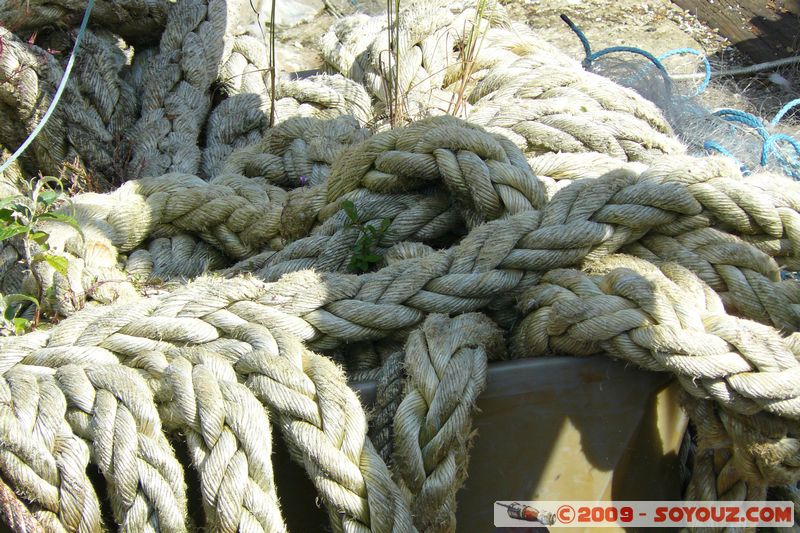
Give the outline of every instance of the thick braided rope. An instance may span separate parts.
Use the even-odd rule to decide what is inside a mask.
[[[294,338],[276,336],[280,355],[272,351],[256,351],[244,357],[236,369],[248,376],[246,382],[259,398],[280,414],[284,435],[295,455],[302,457],[306,468],[320,495],[327,505],[332,525],[336,531],[413,531],[410,512],[388,469],[367,437],[367,423],[358,399],[348,386],[341,370],[327,359],[309,352]]]
[[[773,252],[769,254],[784,257],[791,257],[792,254],[787,254],[786,251],[787,249],[791,249],[791,238],[785,238],[783,237],[790,232],[786,230],[789,226],[789,223],[783,221],[781,222],[782,226],[776,231],[776,226],[769,228],[769,231],[763,231],[762,224],[763,221],[756,216],[756,224],[751,223],[754,217],[751,214],[747,213],[747,209],[744,209],[746,218],[745,220],[748,226],[746,233],[752,237],[752,241],[760,244],[763,242],[765,242],[764,246],[769,248],[773,250]],[[680,223],[689,225],[685,227],[694,227],[691,225],[696,222],[701,224],[701,227],[704,227],[703,224],[709,224],[708,220],[703,220],[704,218],[708,218],[707,213],[702,213],[694,218],[694,222],[687,222],[689,217],[685,217]],[[522,287],[526,284],[534,281],[534,276],[529,276],[519,284],[516,288]],[[217,235],[212,235],[210,239],[217,239],[217,242],[225,242],[224,238]],[[296,322],[292,322],[291,324],[292,327],[302,327],[302,325]],[[780,249],[776,250],[774,246],[775,241],[781,244]],[[786,210],[790,213],[797,210],[790,207]],[[602,252],[598,252],[598,255],[602,255],[602,253],[606,253],[608,250],[603,250]],[[621,226],[613,225],[614,229],[613,231],[617,231],[617,228]],[[284,307],[284,302],[278,303],[279,307]],[[719,218],[718,216],[714,223],[719,224]],[[291,322],[289,319],[282,318],[281,320],[286,320],[287,322]],[[290,302],[289,306],[296,304],[296,302]],[[703,201],[699,202],[705,207],[706,205]],[[612,246],[607,249],[612,250],[616,248]],[[328,302],[335,304],[339,301],[344,301],[342,300],[332,302]],[[202,232],[201,233],[205,231],[205,228],[198,231]],[[205,234],[204,237],[208,239],[208,234]],[[726,283],[730,284],[730,283],[726,277]],[[361,524],[360,519],[355,522]],[[721,207],[718,211],[724,211]],[[789,244],[789,246],[785,246],[784,243]],[[629,236],[632,241],[633,237],[629,235]],[[330,305],[331,308],[335,307],[334,305]],[[425,257],[428,257],[428,254],[425,254]],[[619,146],[623,146],[621,142]],[[384,274],[388,273],[384,270]],[[435,255],[430,256],[435,258]],[[619,140],[616,137],[615,140]],[[711,208],[709,211],[713,211]],[[488,292],[494,292],[493,290]],[[342,307],[340,304],[338,307]],[[279,294],[279,299],[281,296]],[[626,239],[622,239],[623,241]],[[236,310],[240,312],[242,311]]]
[[[467,112],[471,121],[502,133],[531,155],[547,152],[602,152],[624,160],[648,160],[663,153],[682,153],[686,151],[672,135],[671,128],[653,103],[603,77],[584,71],[580,64],[541,40],[527,26],[511,23],[500,6],[480,20],[481,49],[477,60],[473,61],[467,99],[475,106]],[[385,18],[356,15],[342,19],[323,37],[322,48],[326,61],[356,81],[362,81],[384,104],[392,87],[399,85],[407,113],[414,117],[424,116],[434,110],[445,112],[453,107],[457,92],[462,91],[463,62],[451,52],[459,46],[464,47],[476,18],[474,2],[454,15],[440,2],[422,2],[400,13],[398,18],[400,58],[398,82],[396,76],[393,55],[389,50]]]
[[[27,174],[34,175],[40,171],[57,176],[61,164],[78,156],[83,164],[100,175],[95,179],[106,187],[121,170],[122,160],[117,143],[123,133],[133,122],[138,111],[138,103],[133,87],[120,75],[126,63],[124,43],[119,43],[116,35],[102,30],[86,31],[75,67],[59,105],[43,130],[23,157],[21,163]],[[1,90],[5,93],[7,103],[2,106],[2,112],[8,122],[0,129],[0,143],[9,148],[16,148],[40,121],[61,78],[63,70],[53,55],[32,44],[25,43],[3,28],[4,55],[0,65]]]
[[[86,263],[78,263],[72,284],[77,303],[86,297],[80,287],[93,286],[95,279],[124,281],[125,276],[116,270],[116,251],[125,252],[139,245],[147,235],[173,234],[177,231],[193,231],[206,241],[234,258],[251,256],[263,248],[279,249],[283,247],[281,233],[291,232],[291,228],[301,224],[302,232],[316,218],[301,206],[290,206],[284,211],[284,191],[263,181],[282,181],[306,170],[323,180],[326,171],[295,157],[299,139],[295,135],[309,119],[300,119],[269,136],[269,146],[276,153],[239,157],[229,164],[243,171],[263,173],[264,179],[256,181],[229,174],[218,176],[209,184],[193,176],[172,174],[130,182],[108,196],[88,195],[76,197],[69,208],[84,228],[84,239],[69,227],[52,227],[54,250],[68,252],[83,258]],[[461,164],[453,152],[426,147],[445,134],[451,150],[457,150],[462,129],[449,127],[454,122],[443,118],[410,129],[396,141],[401,148],[421,132],[430,131],[430,138],[421,138],[417,154],[389,154],[378,162],[378,167],[387,170],[413,157],[419,160],[418,165],[436,164],[435,156],[442,160],[443,177],[448,185],[461,192],[460,197],[472,203],[469,187],[479,188],[475,196],[486,205],[476,205],[477,216],[497,216],[505,210],[520,210],[544,200],[544,193],[516,150],[477,131],[466,139],[474,139],[472,150],[489,154],[485,163],[478,156],[460,152]],[[433,238],[450,229],[459,219],[440,196],[420,204],[420,210],[428,213],[425,220],[434,222],[428,229],[415,218],[420,212],[408,212],[387,233],[387,245],[414,233]],[[357,140],[362,134],[345,126],[346,121],[328,131],[339,143],[322,145],[314,159],[331,160],[342,148],[342,142]],[[328,196],[336,200],[338,191],[356,187],[346,183],[360,177],[334,171],[337,190]],[[70,305],[72,297],[57,295],[58,312],[69,315],[77,305]],[[406,173],[395,176],[373,173],[366,175],[391,178],[402,188]],[[113,298],[113,291],[130,293],[129,286],[102,286]],[[344,172],[348,167],[343,155],[334,159]],[[440,171],[435,166],[424,178],[437,179]],[[376,188],[391,191],[393,186],[378,184]],[[305,216],[294,224],[286,222]],[[275,168],[264,166],[268,163],[278,164]],[[45,280],[57,275],[51,271]],[[283,148],[272,141],[285,143]],[[505,199],[505,209],[499,204]]]
[[[164,237],[155,239],[149,242],[146,248],[140,247],[129,255],[125,268],[126,274],[134,279],[141,281],[163,281],[175,279],[192,279],[212,271],[217,271],[227,266],[228,261],[220,251],[207,243],[187,233],[179,233],[171,237]]]
[[[162,432],[160,419],[151,394],[144,380],[131,369],[120,365],[100,365],[84,368],[69,364],[56,368],[56,378],[67,399],[69,407],[66,417],[77,434],[91,443],[93,456],[105,478],[108,485],[114,516],[122,531],[131,532],[152,531],[174,532],[187,531],[186,518],[186,491],[183,476],[183,469]]]
[[[383,362],[376,383],[376,396],[369,422],[369,437],[382,459],[389,464],[393,456],[394,440],[394,433],[393,426],[396,413],[401,401],[403,388],[405,380],[405,368],[404,363],[405,355],[401,350],[393,354]]]
[[[769,257],[756,249],[745,241],[734,236],[711,228],[706,228],[685,233],[676,238],[653,233],[622,249],[626,252],[654,263],[672,261],[689,268],[714,289],[722,299],[729,312],[768,324],[787,332],[796,331],[800,328],[800,315],[797,311],[799,286],[791,281],[777,281],[775,264]]]
[[[684,496],[687,500],[704,501],[762,501],[766,499],[766,485],[750,482],[742,477],[735,463],[731,439],[722,423],[713,403],[707,400],[699,400],[685,393],[681,399],[682,406],[687,410],[697,432],[699,448],[696,452],[692,468],[691,477]]]
[[[294,280],[288,279],[284,281],[284,286],[280,283],[271,287],[267,287],[266,302],[276,302],[275,297],[279,298],[278,302],[284,310],[295,307],[295,311],[307,307],[310,303],[313,308],[314,300],[309,301],[305,296],[305,303],[301,300],[296,300],[291,294],[285,292],[285,283],[289,283],[294,282],[294,287],[293,291],[300,290],[300,292],[293,293],[298,295],[303,294],[303,289],[302,284],[298,284],[296,279]],[[253,316],[253,311],[258,313],[269,312],[265,315],[260,315],[264,318],[260,320],[274,320],[280,317],[281,313],[276,314],[268,311],[270,307],[275,308],[275,306],[260,306],[252,307],[245,302],[238,303],[234,301],[234,305],[229,305],[230,301],[222,300],[220,305],[224,306],[228,303],[228,310],[239,316]],[[214,299],[209,299],[210,295],[217,295],[212,298],[218,299],[225,291],[221,293],[218,288],[211,287],[212,292],[208,293],[204,296],[198,297],[200,301],[204,302],[205,313],[212,310],[207,307],[210,302],[215,301]],[[188,332],[193,330],[199,332],[205,331],[202,329],[197,329],[197,325],[187,323],[170,335],[180,335],[176,338],[181,338],[181,335],[185,335],[189,334]],[[185,304],[188,293],[182,294],[180,290],[166,300],[165,305],[168,307],[176,305],[168,302],[174,302],[178,303],[183,302]],[[296,329],[301,327],[301,333],[309,334],[308,330],[302,332],[302,322],[294,322],[288,317],[282,320],[285,326]],[[242,286],[242,289],[246,291],[252,291],[255,287],[257,291],[255,294],[251,292],[248,299],[254,299],[258,296],[258,286],[250,284]],[[148,326],[146,322],[141,322],[141,325],[131,326],[132,329],[123,330],[124,332],[133,331],[143,327],[151,328],[154,326]],[[126,306],[126,320],[129,316],[132,319],[136,318],[135,313],[132,317],[130,306]],[[88,330],[98,332],[98,328],[86,328],[82,324],[77,331],[83,331]],[[74,331],[75,324],[80,324],[80,321],[72,321],[71,326],[64,331]],[[428,260],[432,258],[437,258],[437,254],[430,254],[422,257],[421,260]],[[413,259],[409,261],[402,261],[395,264],[405,267],[411,262],[416,261]],[[158,339],[164,339],[166,331],[162,330],[158,335]],[[492,223],[481,227],[489,230],[493,230]],[[85,313],[80,313],[75,319],[84,317]],[[123,333],[119,340],[123,341],[127,333]],[[340,338],[347,338],[350,336],[346,333]],[[520,217],[520,215],[506,220],[507,221]],[[64,329],[59,326],[54,332],[60,331],[60,329]],[[9,346],[13,345],[13,340],[9,340],[10,344]],[[370,276],[363,276],[357,279],[362,279]],[[10,353],[14,353],[14,350],[6,350]],[[178,331],[186,331],[187,333],[178,333]],[[488,256],[493,258],[493,253]],[[226,283],[232,284],[235,282],[227,282]],[[427,269],[422,268],[423,272]],[[261,312],[259,309],[265,309]],[[231,288],[235,286],[231,284]],[[305,294],[309,294],[306,290]],[[114,312],[112,308],[110,312]],[[212,335],[211,339],[215,338]],[[278,289],[276,290],[269,290],[271,289]],[[135,346],[142,346],[138,344]],[[310,333],[313,333],[313,329]],[[97,333],[93,333],[95,336]],[[195,335],[193,332],[191,335]]]
[[[371,115],[371,105],[369,97],[363,87],[340,75],[332,76],[321,75],[306,79],[292,80],[282,80],[277,87],[277,98],[275,104],[276,124],[302,117],[313,117],[321,119],[333,119],[337,117],[355,118],[360,124],[365,124]],[[262,135],[269,135],[270,105],[268,95],[264,96],[254,92],[242,92],[231,95],[214,108],[207,123],[206,146],[203,152],[203,170],[206,176],[215,176],[227,163],[228,156],[235,150],[262,143]],[[319,127],[301,134],[304,139],[312,139],[320,134]],[[314,143],[320,145],[329,140],[323,137]],[[295,146],[294,151],[301,152],[303,147]]]
[[[52,376],[38,376],[22,368],[15,368],[5,374],[0,386],[4,406],[2,416],[3,436],[0,448],[0,469],[16,493],[28,501],[32,516],[46,531],[83,532],[101,531],[100,507],[94,489],[84,470],[89,462],[89,449],[85,442],[74,434],[64,418],[67,407],[66,399]]]
[[[482,49],[476,76],[479,80],[469,95],[469,101],[474,105],[469,114],[470,121],[481,124],[512,139],[527,153],[532,155],[549,152],[599,152],[624,160],[650,160],[655,156],[666,153],[683,153],[684,149],[674,138],[670,127],[655,105],[634,92],[620,87],[606,78],[584,71],[578,63],[542,41],[527,27],[516,23],[511,31],[501,28],[491,28],[486,32],[487,49]]]
[[[473,128],[459,128],[457,119],[441,117],[404,130],[393,130],[343,152],[335,160],[328,183],[289,196],[286,208],[281,197],[286,193],[274,186],[266,192],[234,175],[220,176],[210,185],[194,177],[170,175],[131,182],[109,196],[120,204],[109,203],[97,196],[77,197],[74,207],[98,228],[97,234],[114,234],[111,244],[123,251],[139,244],[146,235],[165,230],[195,230],[200,237],[236,258],[252,255],[267,245],[274,250],[283,247],[279,232],[304,236],[319,217],[338,211],[337,196],[357,189],[362,182],[377,190],[394,190],[424,185],[419,176],[441,177],[461,202],[470,206],[476,217],[500,216],[504,211],[528,210],[544,199],[544,189],[526,167],[517,150]],[[677,233],[715,223],[748,234],[750,239],[776,239],[788,241],[777,253],[794,253],[792,224],[797,212],[787,207],[776,213],[773,195],[748,188],[724,159],[677,159],[662,162],[639,176],[620,171],[560,191],[547,206],[544,221],[560,219],[575,201],[593,210],[592,219],[613,221],[615,226],[630,224],[629,230],[615,234],[613,247],[633,241],[654,226]],[[472,139],[475,156],[456,150]],[[400,147],[413,143],[407,152],[398,150],[376,151],[383,148]],[[115,224],[113,233],[98,222]],[[616,188],[620,197],[607,193],[607,187]],[[408,179],[409,167],[421,170]],[[681,214],[681,218],[669,213],[665,208]],[[783,195],[797,196],[796,189]],[[603,210],[600,203],[612,202]],[[439,145],[449,146],[449,150],[434,147]]]
[[[116,34],[108,31],[99,30],[85,32],[76,61],[73,81],[83,98],[69,106],[70,99],[65,101],[64,109],[67,117],[66,136],[74,150],[79,154],[82,162],[99,176],[95,178],[104,185],[120,183],[128,178],[125,157],[121,143],[124,134],[135,122],[138,116],[140,103],[134,87],[123,75],[131,50]]]
[[[443,315],[430,315],[420,328],[410,333],[405,349],[408,378],[405,393],[394,420],[394,452],[397,475],[407,500],[411,502],[415,525],[422,531],[455,531],[456,493],[466,478],[467,455],[472,431],[471,416],[478,396],[485,386],[487,369],[487,352],[503,347],[502,333],[486,316],[471,312],[451,319]]]
[[[306,215],[307,210],[318,211],[322,220],[339,210],[339,202],[345,195],[363,187],[375,193],[395,193],[424,188],[441,181],[460,204],[473,224],[540,206],[545,201],[545,191],[530,171],[520,152],[502,137],[496,137],[449,115],[420,121],[406,128],[392,130],[372,137],[362,143],[342,152],[333,163],[328,182],[320,187],[291,196],[289,204],[292,208],[282,217],[288,237],[306,236],[316,221]]]
[[[721,302],[714,292],[688,271],[674,264],[666,263],[660,266],[625,256],[612,256],[589,267],[606,273],[599,281],[578,270],[553,270],[544,275],[538,284],[519,298],[526,315],[516,332],[512,347],[519,356],[558,352],[575,353],[593,353],[604,350],[632,360],[644,368],[673,371],[690,392],[702,398],[714,398],[735,411],[748,414],[764,411],[791,418],[800,417],[800,402],[794,399],[791,377],[800,367],[794,357],[794,346],[770,328],[726,315]],[[765,376],[750,381],[751,371],[766,372]],[[734,336],[735,332],[750,339],[746,346]],[[600,334],[596,325],[603,323],[604,333]]]
[[[330,174],[330,168],[337,156],[346,148],[367,139],[370,135],[369,130],[362,128],[353,117],[343,116],[327,120],[309,117],[294,117],[266,131],[256,144],[232,152],[221,168],[221,174],[238,174],[254,179],[264,180],[264,183],[290,188],[306,185],[319,185],[325,182]]]
[[[285,79],[276,80],[276,124],[289,118],[317,114],[309,111],[314,109],[319,110],[339,111],[328,118],[342,114],[352,114],[363,124],[369,121],[372,116],[370,99],[364,87],[356,81],[339,75],[333,76],[319,75],[304,79],[291,80]],[[235,36],[228,57],[224,59],[220,67],[219,80],[222,90],[229,96],[244,94],[259,95],[265,102],[269,100],[271,87],[267,47],[263,40],[244,34]],[[303,109],[299,108],[304,104],[309,104]]]
[[[227,532],[280,532],[286,530],[279,509],[272,471],[271,452],[271,433],[268,415],[263,406],[244,385],[237,383],[237,376],[229,362],[211,353],[202,353],[195,357],[196,365],[183,357],[175,358],[163,372],[163,379],[169,383],[169,397],[161,398],[162,413],[168,422],[186,430],[186,438],[194,466],[199,470],[208,526],[212,531]]]
[[[447,68],[458,61],[454,50],[476,17],[475,7],[447,6],[445,2],[423,0],[404,7],[397,16],[395,31],[399,32],[395,51],[389,51],[389,31],[385,17],[371,17],[359,14],[340,19],[322,39],[321,44],[323,56],[328,64],[351,79],[364,85],[373,97],[378,98],[378,112],[385,109],[391,94],[397,94],[402,100],[399,105],[405,115],[414,117],[445,112],[452,103],[452,93],[441,91]],[[504,18],[498,13],[495,18]]]
[[[799,476],[800,442],[796,439],[800,409],[796,375],[800,370],[796,340],[783,338],[772,328],[726,315],[721,302],[711,289],[683,268],[673,264],[662,265],[661,269],[647,262],[617,255],[602,262],[595,267],[608,273],[598,280],[576,270],[553,270],[544,275],[538,284],[520,298],[527,313],[514,334],[511,347],[516,356],[539,355],[546,353],[586,354],[603,351],[632,362],[645,369],[672,372],[691,395],[701,399],[712,399],[722,406],[723,423],[733,439],[738,472],[747,479],[760,479],[762,483],[775,484],[787,483]],[[776,438],[775,427],[784,427],[783,438]]]
[[[164,368],[163,354],[174,354],[180,346],[198,346],[227,358],[250,389],[282,419],[281,427],[296,457],[301,460],[328,506],[333,523],[347,531],[408,531],[412,529],[409,511],[387,468],[367,438],[366,418],[357,397],[349,388],[340,369],[328,360],[305,349],[297,340],[280,332],[280,327],[293,325],[279,314],[248,321],[253,290],[253,284],[208,279],[185,287],[190,293],[178,291],[160,300],[154,298],[84,310],[56,326],[45,339],[33,336],[4,339],[2,349],[6,368],[18,363],[28,365],[47,360],[55,350],[64,361],[92,361],[96,366],[83,370],[72,367],[60,367],[57,373],[71,403],[78,388],[85,396],[71,421],[78,434],[89,438],[92,387],[87,378],[94,378],[96,372],[117,372],[131,380],[123,366],[101,366],[102,361],[116,360],[114,353],[129,365],[139,367],[151,374],[151,380],[161,384],[159,367]],[[143,401],[143,383],[132,383],[131,395]],[[146,411],[148,417],[155,416],[140,400],[129,412]],[[174,396],[163,396],[163,391],[156,395],[170,404]],[[157,418],[148,426],[158,429]],[[168,421],[181,419],[170,414]],[[148,438],[156,439],[156,435],[147,433]],[[122,380],[117,379],[118,387],[123,387]]]
[[[6,524],[14,531],[20,533],[44,533],[42,526],[32,515],[23,502],[21,502],[11,488],[0,478],[0,512]]]
[[[463,226],[463,219],[459,208],[454,205],[450,196],[442,192],[431,192],[427,194],[377,194],[361,189],[343,198],[352,201],[360,224],[380,228],[386,219],[390,223],[372,251],[382,257],[394,245],[410,242],[434,243],[449,236]],[[285,248],[267,258],[262,262],[234,267],[229,272],[254,271],[261,280],[276,281],[284,274],[309,269],[328,272],[347,272],[356,242],[362,237],[362,231],[355,227],[347,215],[340,210],[312,231],[312,236],[288,243]]]
[[[164,0],[147,1],[143,0],[96,0],[90,19],[92,27],[101,27],[117,33],[133,44],[139,45],[147,43],[157,42],[165,25],[167,13],[170,3]],[[0,20],[7,29],[16,32],[34,31],[48,26],[59,25],[70,27],[78,26],[86,8],[86,2],[71,0],[44,1],[40,0],[33,0],[25,4],[24,9],[20,9],[20,4],[14,0],[3,0],[0,4]]]
[[[237,4],[220,0],[181,0],[170,7],[158,54],[148,63],[143,79],[141,116],[136,124],[126,133],[133,150],[131,165],[141,168],[143,175],[158,175],[168,172],[197,172],[201,162],[201,150],[196,144],[211,107],[209,88],[217,78],[219,62],[228,55],[231,46],[230,29],[237,24]]]
[[[257,149],[232,156],[228,166],[246,175],[249,179],[228,174],[220,176],[211,186],[196,177],[171,175],[130,182],[113,193],[106,195],[89,194],[76,197],[64,211],[81,223],[83,235],[64,225],[49,225],[51,249],[70,260],[69,283],[45,263],[41,279],[50,280],[56,291],[52,307],[61,315],[71,314],[87,298],[103,301],[129,296],[134,292],[125,274],[117,268],[119,252],[125,253],[137,247],[149,236],[173,238],[180,232],[193,231],[215,248],[235,258],[251,255],[266,247],[277,249],[282,247],[280,216],[286,192],[270,183],[300,182],[304,175],[322,181],[328,173],[328,163],[343,147],[364,137],[367,133],[345,118],[338,120],[295,119],[273,129]],[[137,253],[131,266],[133,272],[145,277],[151,274],[168,276],[197,274],[220,262],[220,255],[199,245],[191,246],[188,237],[170,243],[168,251],[163,241],[150,246],[149,254]],[[12,268],[2,276],[12,281],[19,277],[18,269]],[[14,248],[4,247],[5,254],[14,255]],[[181,262],[188,256],[193,262]]]
[[[50,104],[58,79],[53,69],[57,68],[57,63],[39,47],[29,45],[18,38],[4,26],[0,31],[0,37],[3,43],[3,52],[0,56],[0,96],[2,96],[0,128],[0,143],[9,150],[15,150],[34,129]],[[48,124],[18,161],[27,174],[41,171],[53,175],[57,170],[59,163],[67,158],[68,152],[64,135],[64,121],[63,110],[57,108]]]
[[[331,275],[321,277],[328,286],[341,287],[345,294],[327,296],[313,307],[304,307],[301,314],[322,333],[343,339],[356,334],[356,341],[379,337],[389,323],[392,329],[401,329],[417,323],[420,311],[453,313],[477,309],[506,292],[520,290],[532,279],[523,272],[535,273],[604,256],[655,227],[661,228],[682,217],[709,220],[707,215],[696,217],[704,211],[686,188],[676,183],[637,180],[633,175],[612,173],[592,182],[584,182],[560,191],[541,213],[530,211],[478,227],[459,245],[449,250],[389,266],[378,273],[351,280]],[[295,285],[310,289],[320,278],[304,275],[278,283],[273,290],[277,302],[283,289],[294,295],[299,289]],[[626,205],[627,199],[645,200],[645,193],[652,207],[645,208]],[[609,198],[618,198],[621,203],[595,209]],[[392,315],[394,323],[376,315],[377,308]],[[650,217],[652,227],[642,226],[646,217]],[[773,266],[773,279],[777,280],[777,269]],[[388,289],[396,282],[397,292]]]

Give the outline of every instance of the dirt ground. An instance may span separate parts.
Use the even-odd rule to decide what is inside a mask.
[[[738,51],[713,28],[708,27],[693,15],[667,0],[499,0],[515,20],[523,21],[540,32],[543,37],[577,59],[583,59],[583,49],[577,37],[560,18],[561,13],[568,15],[584,31],[594,50],[617,45],[636,46],[657,55],[676,48],[689,47],[702,51],[709,57],[715,71],[750,64],[749,59]],[[358,11],[374,14],[384,12],[385,2],[377,0],[293,0],[277,4],[287,6],[283,19],[289,22],[278,29],[280,70],[285,73],[321,68],[323,62],[316,49],[318,40],[334,22],[336,17]],[[800,68],[796,65],[773,71],[741,77],[716,78],[699,100],[708,109],[731,107],[744,110],[770,119],[783,104],[800,96]],[[691,59],[669,61],[667,65],[672,73],[701,72],[701,62]],[[268,9],[269,0],[262,0],[263,8],[262,21]],[[790,132],[797,131],[797,125],[791,122],[786,124]]]

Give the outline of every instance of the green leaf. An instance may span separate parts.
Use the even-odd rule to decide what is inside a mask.
[[[5,307],[3,315],[6,320],[12,320],[15,316],[18,310],[15,304],[28,302],[33,304],[38,307],[39,303],[37,299],[31,296],[22,294],[11,294],[5,296],[3,299]]]
[[[38,185],[47,185],[49,184],[57,186],[59,188],[63,189],[63,185],[61,180],[57,177],[53,176],[41,176],[38,181]]]
[[[18,317],[11,320],[14,326],[15,332],[18,335],[22,334],[30,327],[30,321],[26,318]]]
[[[358,216],[354,205],[352,201],[347,200],[342,202],[341,206],[345,213],[351,221],[355,224],[359,222]]]
[[[63,276],[67,277],[68,262],[67,258],[50,254],[39,254],[34,258],[38,257],[44,260]]]
[[[1,209],[0,207],[0,221],[2,221],[8,223],[12,222],[15,220],[13,215],[15,215],[13,211],[9,209]]]
[[[20,195],[15,196],[11,196],[0,198],[0,208],[4,209],[9,206],[17,202],[24,197]]]
[[[380,230],[381,234],[385,233],[387,229],[388,229],[392,222],[392,219],[388,218],[384,218],[381,223]]]
[[[29,206],[24,203],[15,203],[10,206],[13,212],[24,216],[28,218],[33,215],[33,211]]]
[[[0,242],[1,242],[15,236],[27,232],[27,227],[17,223],[13,222],[5,227],[0,228]]]
[[[6,295],[4,298],[6,305],[12,305],[16,303],[27,302],[32,303],[38,307],[39,303],[35,297],[28,295],[15,293],[15,294]]]
[[[375,253],[371,253],[363,257],[363,260],[367,263],[376,263],[380,261],[381,257]]]
[[[49,233],[42,231],[32,231],[29,236],[33,241],[42,246],[47,247],[47,241],[49,237]]]
[[[43,203],[46,207],[50,207],[59,197],[61,193],[51,190],[45,190],[38,196],[37,201]]]
[[[41,220],[50,220],[67,224],[77,230],[79,234],[83,237],[83,233],[77,221],[73,217],[59,213],[44,213],[38,217]]]

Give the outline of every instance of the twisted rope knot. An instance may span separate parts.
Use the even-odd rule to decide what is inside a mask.
[[[238,174],[270,184],[291,188],[307,185],[316,186],[326,182],[330,173],[330,167],[336,158],[345,148],[359,143],[369,137],[370,131],[360,127],[358,122],[350,116],[343,116],[328,120],[312,117],[293,117],[269,129],[257,144],[233,152],[226,160],[222,168],[222,174]]]
[[[362,137],[370,133],[366,130],[358,131],[358,125],[367,123],[371,114],[371,101],[363,87],[340,75],[331,76],[321,75],[305,79],[281,81],[276,90],[275,113],[275,126],[269,129],[270,101],[268,93],[250,91],[232,94],[212,111],[207,124],[206,148],[203,153],[203,171],[212,178],[219,173],[237,173],[251,175],[255,168],[267,173],[266,178],[276,184],[297,186],[306,183],[317,184],[324,182],[327,172],[322,177],[313,163],[323,163],[326,169],[331,163],[339,143],[352,144],[353,129]],[[287,144],[275,146],[269,139],[276,128],[281,130],[276,137]],[[280,176],[278,167],[280,159],[273,156],[283,156],[287,176]],[[349,139],[342,138],[342,132],[350,130]],[[242,153],[237,157],[228,157],[236,150]],[[280,128],[286,122],[294,122],[288,128]],[[288,144],[287,134],[291,135],[293,143]],[[300,176],[306,177],[306,182],[301,184]],[[316,123],[302,118],[316,118]],[[304,130],[297,124],[305,124]]]
[[[441,178],[455,198],[474,214],[474,222],[498,218],[506,213],[516,213],[540,206],[545,202],[545,190],[530,171],[521,153],[508,141],[458,119],[442,116],[421,121],[401,130],[393,130],[376,135],[361,144],[346,151],[335,161],[328,181],[327,202],[333,202],[359,187],[382,193],[395,193],[423,187]]]

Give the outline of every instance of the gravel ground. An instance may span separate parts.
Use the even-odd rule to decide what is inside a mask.
[[[499,0],[516,20],[523,21],[540,32],[543,37],[577,59],[583,59],[583,50],[576,36],[559,17],[562,13],[567,15],[584,31],[594,50],[617,45],[636,46],[657,55],[676,48],[689,47],[703,51],[710,59],[715,70],[750,64],[749,60],[739,52],[719,33],[668,0]],[[318,40],[335,20],[335,15],[347,14],[357,10],[373,14],[384,12],[385,0],[283,0],[278,2],[278,14],[290,23],[277,29],[279,70],[284,73],[322,68],[323,61],[316,49]],[[708,108],[732,107],[770,118],[785,103],[800,96],[800,66],[780,69],[776,74],[770,72],[745,77],[716,79],[699,100]],[[672,73],[699,72],[703,65],[693,59],[671,60],[666,64]],[[261,21],[268,20],[269,0],[254,3],[261,12]],[[790,116],[785,128],[788,133],[797,133],[800,129],[795,119]]]

